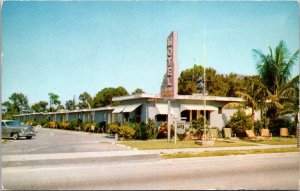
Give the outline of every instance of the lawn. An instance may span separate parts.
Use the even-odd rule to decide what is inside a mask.
[[[195,152],[180,152],[172,154],[163,154],[162,157],[163,159],[180,158],[200,157],[222,156],[236,155],[255,154],[274,153],[294,152],[299,152],[299,148],[276,148],[274,149],[263,149],[243,150],[231,150],[219,151],[215,151]]]
[[[171,149],[190,148],[204,148],[206,147],[196,144],[194,140],[187,140],[179,141],[175,144],[173,139],[172,142],[167,142],[167,140],[149,140],[147,141],[122,141],[118,143],[120,144],[136,148],[141,150],[145,150],[164,149]],[[205,146],[208,147],[226,147],[245,146],[256,146],[254,145],[245,141],[243,142],[238,142],[220,141],[216,141],[214,146]]]
[[[297,138],[290,138],[282,137],[284,138],[277,137],[273,137],[269,140],[261,140],[257,141],[244,139],[240,139],[244,142],[247,142],[263,144],[274,145],[292,145],[297,144]]]
[[[6,139],[2,139],[2,144],[4,144],[10,142],[10,140]]]

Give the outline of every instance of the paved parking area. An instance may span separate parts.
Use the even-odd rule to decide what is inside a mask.
[[[89,152],[106,151],[112,151],[125,150],[127,149],[110,143],[114,143],[114,139],[105,137],[105,134],[97,134],[82,132],[70,131],[54,129],[38,128],[37,135],[30,140],[25,139],[13,140],[9,140],[5,143],[2,143],[2,154],[5,155],[31,154],[39,154],[62,153]]]

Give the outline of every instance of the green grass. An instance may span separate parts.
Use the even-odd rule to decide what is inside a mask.
[[[10,142],[10,140],[6,139],[2,139],[2,144],[4,144]]]
[[[283,138],[277,137],[273,137],[269,140],[261,140],[257,141],[253,140],[242,139],[243,142],[248,142],[261,144],[276,145],[292,145],[297,144],[297,138],[293,138],[281,137]]]
[[[146,150],[165,149],[171,149],[190,148],[196,148],[215,147],[226,147],[245,146],[253,146],[253,144],[245,142],[238,142],[220,141],[216,141],[214,145],[215,146],[203,146],[196,144],[194,140],[188,140],[178,141],[175,145],[174,141],[170,142],[167,142],[167,140],[150,140],[146,141],[122,141],[118,143],[121,144],[132,147],[142,150]]]
[[[162,157],[163,159],[180,158],[202,157],[221,156],[237,155],[254,154],[276,153],[293,152],[299,152],[299,148],[276,148],[274,149],[263,149],[243,150],[231,150],[219,151],[215,151],[195,152],[180,152],[172,154],[163,154]]]

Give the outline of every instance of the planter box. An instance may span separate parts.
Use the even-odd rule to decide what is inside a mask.
[[[211,140],[204,141],[202,140],[196,140],[195,143],[203,146],[213,146],[215,143],[215,141]]]

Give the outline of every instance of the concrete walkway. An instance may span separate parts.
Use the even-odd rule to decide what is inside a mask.
[[[5,168],[10,167],[33,166],[44,166],[59,165],[71,164],[94,163],[104,163],[125,162],[129,162],[136,161],[134,162],[143,161],[156,161],[160,160],[160,154],[147,152],[138,150],[122,150],[118,151],[112,151],[90,152],[63,153],[36,154],[12,155],[2,155],[2,167]]]
[[[146,151],[149,153],[165,154],[169,154],[181,152],[200,152],[211,151],[215,151],[234,150],[248,150],[259,149],[263,149],[282,148],[295,148],[298,146],[294,145],[268,145],[258,144],[260,145],[250,146],[246,146],[228,147],[216,147],[198,148],[192,148],[174,149],[165,149],[147,150],[143,150]]]

